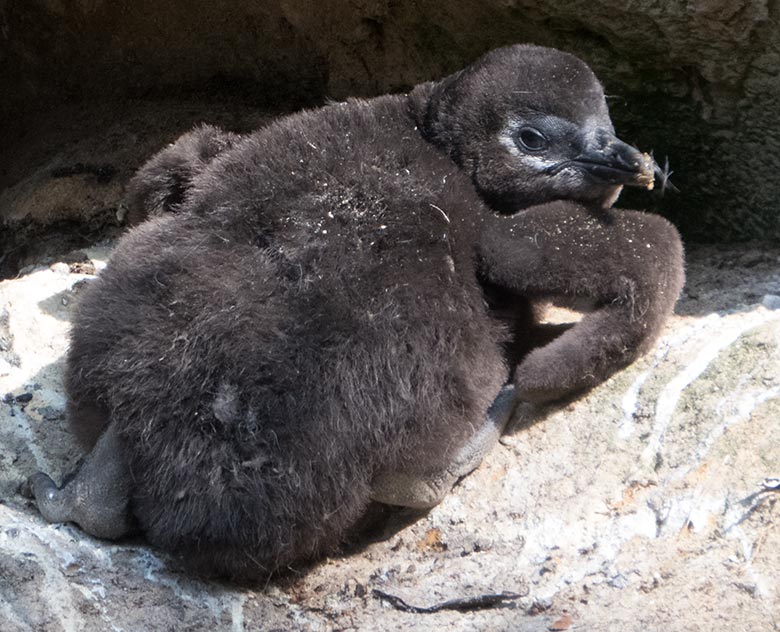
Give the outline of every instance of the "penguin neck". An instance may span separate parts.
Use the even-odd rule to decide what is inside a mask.
[[[433,110],[431,100],[437,84],[433,82],[428,82],[415,86],[407,96],[408,112],[419,132],[426,141],[436,144],[434,127],[435,113]]]
[[[450,123],[454,119],[445,109],[447,90],[461,73],[456,73],[438,82],[427,82],[416,86],[407,96],[409,114],[423,139],[445,153],[460,166],[462,166],[460,152],[455,130]]]

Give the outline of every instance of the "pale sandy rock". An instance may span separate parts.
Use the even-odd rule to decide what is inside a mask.
[[[690,249],[687,290],[657,349],[582,399],[559,407],[521,406],[510,432],[479,469],[464,480],[430,514],[382,541],[325,561],[298,578],[251,588],[202,581],[170,570],[164,557],[139,540],[117,544],[93,540],[71,525],[47,525],[17,492],[18,482],[39,467],[60,476],[74,467],[79,454],[65,427],[61,373],[70,315],[80,289],[92,276],[71,270],[85,268],[62,262],[31,268],[26,274],[0,284],[0,395],[8,394],[0,405],[0,611],[4,630],[251,630],[544,630],[555,623],[586,630],[771,630],[780,627],[780,387],[780,312],[769,297],[780,295],[780,269],[777,248],[755,245],[751,247],[699,247]],[[504,607],[475,612],[405,613],[374,597],[374,589],[395,595],[418,607],[485,593],[511,592],[521,596]],[[110,249],[102,245],[86,252],[99,270]]]

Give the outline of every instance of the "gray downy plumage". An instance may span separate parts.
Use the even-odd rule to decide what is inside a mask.
[[[464,71],[401,95],[347,101],[281,118],[255,133],[237,137],[209,127],[198,128],[147,162],[130,187],[136,225],[119,243],[106,269],[85,291],[75,316],[66,374],[70,427],[97,463],[113,459],[111,487],[127,501],[112,513],[123,525],[133,523],[156,545],[209,572],[235,577],[260,577],[335,549],[364,512],[381,478],[398,474],[426,481],[445,471],[484,425],[491,405],[509,379],[520,398],[545,402],[597,384],[647,350],[672,310],[683,281],[682,250],[676,230],[661,217],[609,208],[623,185],[645,186],[654,166],[643,154],[615,138],[600,83],[580,59],[558,51],[528,45],[495,50]],[[537,326],[535,302],[553,296],[589,299],[594,310],[556,338]],[[45,517],[78,520],[81,514],[46,510],[64,492],[41,474],[30,484]],[[88,480],[61,504],[98,506]]]

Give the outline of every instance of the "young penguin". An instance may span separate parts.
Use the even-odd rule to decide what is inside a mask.
[[[34,474],[29,485],[46,520],[76,522],[93,535],[115,538],[138,526],[151,542],[210,572],[235,577],[258,577],[334,549],[372,499],[418,507],[435,505],[455,478],[473,468],[496,439],[511,408],[512,394],[500,391],[511,373],[505,348],[522,329],[506,323],[509,316],[533,326],[533,300],[554,295],[589,298],[597,308],[567,332],[524,358],[513,375],[518,397],[549,400],[599,382],[637,356],[653,340],[673,306],[682,283],[682,253],[676,230],[659,217],[608,209],[622,184],[646,186],[652,179],[653,162],[614,136],[600,84],[584,63],[570,55],[546,48],[515,46],[491,52],[473,66],[438,83],[421,84],[408,95],[350,101],[292,115],[233,142],[191,173],[173,211],[141,223],[121,240],[107,268],[83,295],[74,323],[66,377],[71,428],[90,453],[82,469],[59,490],[45,473]],[[512,304],[498,315],[485,301],[485,284]],[[145,166],[138,186],[164,172]]]

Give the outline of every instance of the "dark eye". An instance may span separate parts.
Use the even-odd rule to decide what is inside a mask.
[[[534,128],[530,127],[521,127],[517,135],[517,139],[524,149],[534,152],[543,150],[547,148],[549,143],[545,136],[541,132]]]

